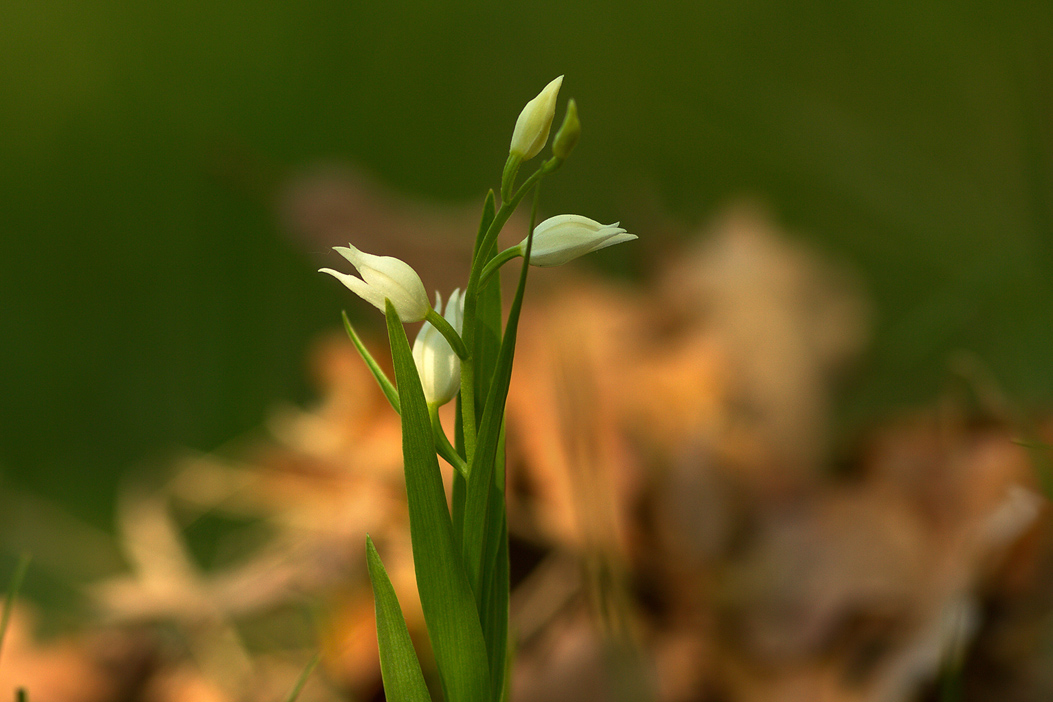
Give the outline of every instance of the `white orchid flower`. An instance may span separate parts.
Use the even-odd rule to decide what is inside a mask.
[[[420,377],[426,401],[429,405],[440,406],[452,400],[458,393],[460,386],[461,362],[445,337],[428,321],[422,326],[413,344],[412,355]],[[450,295],[443,316],[458,333],[462,332],[464,299],[459,288]],[[437,292],[435,310],[443,309],[441,297]]]
[[[529,264],[537,266],[558,266],[591,252],[613,245],[637,239],[636,235],[629,233],[617,223],[605,225],[580,215],[565,214],[552,217],[535,226]],[[520,256],[525,255],[527,240],[525,239],[516,247]]]
[[[359,296],[379,309],[385,311],[385,300],[390,300],[403,323],[422,321],[431,309],[426,290],[419,276],[408,264],[394,257],[372,255],[362,252],[350,244],[346,247],[333,247],[353,265],[362,277],[357,277],[327,268],[318,271],[330,274]]]

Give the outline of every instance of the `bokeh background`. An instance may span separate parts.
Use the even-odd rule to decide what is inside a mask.
[[[923,2],[919,3],[561,3],[203,3],[11,3],[0,28],[1,261],[0,386],[4,417],[0,451],[4,480],[50,494],[103,524],[119,476],[175,445],[207,449],[257,425],[272,400],[308,398],[301,359],[311,336],[333,324],[347,297],[319,275],[309,252],[283,236],[273,211],[274,190],[285,172],[323,158],[347,159],[401,190],[428,199],[467,201],[496,184],[511,124],[522,103],[554,75],[567,74],[565,93],[578,99],[586,131],[573,165],[546,194],[546,210],[570,207],[602,220],[626,219],[625,198],[647,199],[681,220],[697,221],[738,195],[758,196],[791,229],[838,254],[861,270],[877,308],[877,342],[865,372],[847,393],[848,413],[864,416],[932,395],[952,351],[969,348],[1020,401],[1043,402],[1053,397],[1053,179],[1053,8],[1044,3]]]
[[[576,211],[640,234],[639,249],[611,250],[585,264],[627,280],[645,280],[661,250],[743,196],[764,204],[780,225],[856,271],[873,305],[873,345],[837,400],[835,441],[848,441],[868,423],[931,399],[947,381],[950,364],[965,353],[1022,409],[1049,406],[1053,386],[1053,3],[944,0],[881,3],[732,1],[654,3],[306,2],[100,2],[4,2],[0,34],[0,473],[5,488],[41,495],[89,523],[110,530],[115,496],[125,476],[161,471],[172,451],[209,450],[259,427],[274,402],[311,402],[304,358],[314,338],[336,326],[350,295],[316,272],[327,246],[292,235],[278,212],[281,190],[293,175],[318,163],[347,163],[393,190],[422,201],[463,206],[496,185],[517,111],[554,75],[566,74],[563,95],[577,98],[585,132],[572,161],[545,192],[544,212]],[[17,552],[22,536],[9,532],[4,549]]]

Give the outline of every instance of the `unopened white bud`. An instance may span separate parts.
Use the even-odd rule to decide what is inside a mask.
[[[539,153],[547,141],[554,116],[557,97],[564,76],[559,76],[548,84],[536,97],[527,103],[517,119],[510,147],[510,153],[519,155],[523,161],[529,160]]]
[[[461,362],[442,333],[429,322],[424,322],[413,344],[412,353],[422,385],[426,401],[430,405],[440,406],[448,402],[456,396],[460,387]],[[462,330],[464,298],[458,288],[449,296],[443,316],[460,335]],[[442,307],[441,297],[437,293],[435,309],[441,311]]]

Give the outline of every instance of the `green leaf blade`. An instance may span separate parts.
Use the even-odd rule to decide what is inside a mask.
[[[509,595],[510,576],[507,529],[507,519],[503,518],[499,529],[491,540],[497,551],[490,560],[492,567],[485,570],[481,590],[480,614],[489,657],[494,696],[496,700],[504,686],[508,651]],[[499,495],[499,491],[493,489],[492,494]],[[504,499],[502,494],[497,499]]]
[[[391,702],[431,702],[429,692],[399,604],[395,592],[377,551],[371,539],[367,535],[367,564],[374,595],[377,635],[383,684],[386,698]]]
[[[462,549],[466,569],[474,592],[481,594],[480,578],[488,537],[492,538],[495,530],[499,530],[504,516],[503,493],[499,501],[493,501],[490,492],[497,488],[494,484],[498,452],[501,442],[504,413],[511,376],[519,320],[529,265],[528,255],[524,260],[517,289],[513,300],[479,428],[477,447],[470,466],[466,492]]]
[[[350,323],[346,311],[341,313],[346,332],[369,369],[380,386],[383,392],[396,413],[400,413],[400,402],[398,392],[363,343]]]
[[[484,702],[490,699],[490,682],[488,657],[474,596],[455,539],[431,432],[430,420],[421,384],[402,323],[389,301],[386,312],[388,329],[402,412],[403,453],[414,565],[422,608],[448,702]]]

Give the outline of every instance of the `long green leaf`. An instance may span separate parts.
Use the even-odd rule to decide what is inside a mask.
[[[475,451],[479,410],[476,400],[486,396],[477,394],[476,377],[475,339],[477,325],[476,310],[479,299],[478,281],[481,271],[485,264],[485,254],[496,246],[493,242],[484,243],[487,237],[487,233],[495,223],[495,196],[491,189],[484,202],[483,212],[473,252],[472,268],[465,291],[462,330],[462,338],[470,353],[469,358],[463,360],[461,366],[461,410],[459,414],[461,435],[464,442],[464,454],[470,461]]]
[[[375,378],[389,402],[396,412],[400,413],[400,403],[398,393],[394,386],[366,348],[350,323],[345,310],[342,315],[346,332]]]
[[[448,702],[483,702],[490,699],[490,684],[487,653],[472,590],[455,542],[437,458],[434,450],[427,406],[405,331],[393,306],[388,302],[386,308],[387,324],[402,412],[403,454],[414,564],[422,608]]]
[[[509,594],[510,579],[507,528],[507,521],[502,508],[501,513],[501,529],[493,531],[495,535],[492,540],[497,552],[487,561],[492,566],[484,569],[481,587],[482,597],[480,608],[480,614],[490,662],[490,667],[495,700],[503,688],[508,650]],[[497,499],[504,499],[498,490],[492,490],[491,495],[500,495]]]
[[[495,370],[500,349],[502,333],[502,314],[500,276],[496,275],[478,293],[476,312],[476,323],[473,354],[475,373],[476,398],[487,398],[491,380]],[[491,260],[497,251],[496,240],[485,256],[484,260]],[[482,407],[478,402],[476,406],[477,420],[481,419]]]
[[[466,482],[464,476],[458,471],[453,471],[451,503],[451,514],[455,543],[460,553],[463,530],[464,507],[466,492]],[[455,448],[461,456],[465,455],[465,447],[462,420],[462,411],[461,396],[459,392],[456,401],[455,439]]]
[[[371,538],[367,536],[367,563],[373,590],[375,603],[377,635],[383,684],[386,698],[389,702],[430,702],[430,696],[396,594]]]
[[[500,526],[504,518],[503,495],[498,512],[491,509],[492,501],[490,493],[493,488],[496,460],[503,433],[504,412],[512,370],[519,319],[525,290],[533,241],[533,229],[540,189],[538,184],[535,188],[534,206],[518,283],[509,314],[499,352],[498,359],[480,422],[475,453],[471,457],[465,503],[462,551],[468,576],[477,600],[481,602],[480,576],[486,554],[486,542]]]

